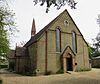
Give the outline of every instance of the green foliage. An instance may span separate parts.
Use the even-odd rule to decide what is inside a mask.
[[[0,78],[0,84],[2,84],[2,80]]]
[[[61,69],[57,71],[56,74],[63,74],[65,72],[63,71],[65,70]]]
[[[97,34],[96,38],[92,39],[93,41],[93,45],[91,46],[89,46],[89,54],[90,58],[100,56],[100,32],[98,33]],[[100,18],[99,17],[99,19],[100,19]],[[100,20],[99,21],[100,23]]]
[[[50,75],[52,72],[53,71],[48,71],[43,75]]]
[[[24,76],[36,76],[36,71],[31,69],[32,68],[30,68],[26,66],[24,68],[25,71],[22,72],[18,72],[16,73]]]
[[[94,68],[100,68],[100,65],[94,65],[96,66],[91,66]]]
[[[77,71],[78,72],[90,71],[92,69],[90,68],[78,68]]]
[[[90,59],[94,57],[100,56],[100,51],[93,47],[89,46],[88,48],[89,52],[89,55]]]
[[[35,5],[40,2],[41,2],[40,6],[43,6],[45,2],[47,5],[46,13],[48,13],[49,9],[51,6],[52,5],[54,5],[55,8],[56,6],[58,11],[61,7],[66,5],[67,3],[69,7],[70,5],[71,9],[76,9],[76,7],[75,7],[77,3],[73,0],[34,0],[32,1],[36,4]]]
[[[9,37],[14,33],[12,32],[16,31],[14,20],[14,13],[12,13],[12,11],[7,8],[9,7],[4,6],[0,6],[0,56],[5,56],[6,58],[7,53],[9,50]],[[0,5],[3,4],[1,1]]]
[[[89,58],[92,58],[92,55],[94,51],[92,47],[90,46],[88,46],[89,54]]]
[[[6,54],[9,49],[9,42],[7,38],[7,31],[0,28],[0,54],[1,56],[5,55],[5,52]]]
[[[33,76],[33,73],[31,72],[27,72],[23,74],[26,76]]]
[[[16,73],[24,76],[33,76],[33,73],[31,72],[18,72]]]
[[[9,66],[7,65],[0,65],[0,68],[7,68]]]

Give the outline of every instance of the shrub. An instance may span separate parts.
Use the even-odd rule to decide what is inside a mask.
[[[0,84],[2,84],[2,80],[0,80]]]
[[[33,76],[33,73],[29,72],[26,72],[22,75],[29,76]]]
[[[24,76],[33,76],[33,73],[31,72],[18,72],[16,73]]]
[[[52,72],[51,71],[47,71],[44,75],[50,75]]]
[[[80,68],[76,71],[79,72],[90,71],[92,69],[88,68]]]
[[[96,66],[92,66],[92,68],[100,68],[100,65],[94,65]]]
[[[63,69],[61,69],[57,71],[56,74],[63,74],[64,73]]]
[[[7,65],[0,65],[0,68],[7,68],[9,66]]]

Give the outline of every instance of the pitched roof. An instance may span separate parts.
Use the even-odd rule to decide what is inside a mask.
[[[31,38],[24,46],[25,47],[27,47],[33,43],[37,41],[37,40],[49,27],[55,20],[63,14],[63,12],[66,12],[64,11],[59,15],[47,25],[35,35],[32,37]]]
[[[24,46],[24,47],[28,47],[29,46],[33,43],[37,41],[40,36],[43,35],[44,32],[47,31],[47,30],[51,24],[57,20],[64,12],[67,12],[69,16],[73,22],[77,29],[81,35],[83,39],[87,45],[88,47],[88,45],[83,36],[78,28],[76,24],[68,12],[66,8],[61,14],[60,14],[53,20],[41,30],[36,34],[32,37],[31,38]]]

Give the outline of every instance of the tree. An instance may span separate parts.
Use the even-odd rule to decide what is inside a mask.
[[[93,39],[93,43],[94,42],[92,46],[92,48],[90,45],[89,52],[90,57],[95,57],[100,56],[100,32],[99,32],[96,37],[97,38]]]
[[[93,45],[98,52],[100,49],[100,32],[99,32],[94,40],[94,44]]]
[[[89,46],[88,48],[89,52],[89,58],[92,59],[94,57],[100,56],[100,51],[97,51],[93,46]]]
[[[99,32],[96,37],[97,38],[93,39],[93,43],[94,42],[92,47],[90,47],[89,53],[91,57],[93,57],[100,56],[100,32]],[[100,14],[99,14],[97,19],[96,20],[98,25],[100,26]]]
[[[46,13],[48,13],[50,6],[54,4],[54,7],[57,7],[58,11],[62,6],[66,5],[66,2],[71,8],[72,9],[76,9],[76,7],[75,7],[77,3],[73,0],[34,0],[32,1],[36,4],[33,5],[35,5],[40,2],[41,2],[40,6],[43,6],[45,2],[47,4]]]
[[[100,15],[99,13],[97,20],[97,23],[100,27]]]
[[[97,38],[93,39],[93,43],[94,42],[92,46],[89,47],[89,53],[90,57],[95,57],[100,56],[100,32],[99,32],[96,37]],[[99,13],[97,20],[96,18],[97,22],[97,23],[100,27],[100,14]]]
[[[0,28],[0,56],[1,56],[5,55],[5,52],[6,54],[9,49],[9,42],[7,38],[7,31]]]
[[[6,56],[6,55],[9,50],[9,34],[10,36],[13,32],[14,31],[17,29],[14,27],[14,17],[13,19],[14,15],[14,12],[13,14],[11,10],[9,10],[9,8],[4,5],[3,2],[3,0],[0,4],[2,4],[2,6],[0,6],[0,56],[4,56],[2,57]]]

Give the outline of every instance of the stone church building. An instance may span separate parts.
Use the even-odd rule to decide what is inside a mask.
[[[31,35],[31,39],[22,47],[16,47],[14,59],[15,61],[14,70],[17,72],[25,72],[30,71],[35,74],[39,75],[40,74],[44,74],[48,72],[55,73],[59,71],[59,70],[63,70],[64,72],[71,71],[87,70],[90,69],[89,60],[88,45],[85,40],[83,36],[75,23],[70,15],[67,10],[65,10],[52,21],[36,34],[35,21],[33,20]]]

